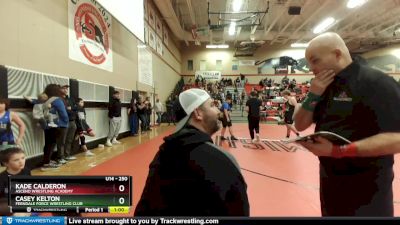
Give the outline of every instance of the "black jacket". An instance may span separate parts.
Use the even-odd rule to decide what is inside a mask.
[[[247,187],[236,161],[229,153],[221,151],[213,144],[209,135],[202,132],[193,127],[189,126],[179,132],[166,137],[158,152],[149,167],[149,172],[145,186],[140,200],[135,211],[135,216],[249,216],[249,206],[247,194]]]
[[[70,121],[72,121],[76,120],[77,116],[77,110],[76,112],[77,106],[77,105],[74,100],[67,95],[64,99],[68,116],[69,120]],[[71,110],[70,110],[66,107],[71,107]]]
[[[5,171],[1,172],[0,175],[0,215],[4,216],[8,216],[12,215],[9,211],[8,202],[9,182],[9,176],[15,176],[8,173],[6,169]],[[31,174],[31,170],[28,168],[26,167],[19,173],[15,175],[21,175],[30,176]]]
[[[108,109],[109,110],[108,115],[109,118],[117,117],[121,117],[121,103],[119,99],[116,99],[114,98],[110,101]]]

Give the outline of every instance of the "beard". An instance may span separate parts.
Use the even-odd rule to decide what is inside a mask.
[[[216,118],[207,117],[205,121],[204,121],[208,129],[209,134],[212,135],[218,131],[220,129],[221,125],[220,121]]]

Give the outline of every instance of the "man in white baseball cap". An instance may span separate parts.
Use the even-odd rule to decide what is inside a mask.
[[[208,93],[200,89],[190,89],[180,93],[179,100],[181,109],[175,113],[179,121],[175,133],[165,138],[150,166],[146,184],[135,211],[135,216],[249,216],[249,206],[247,194],[247,186],[242,175],[238,164],[232,155],[213,144],[211,137],[220,128],[218,119],[219,109],[215,107]]]
[[[194,89],[189,89],[183,92],[179,95],[179,101],[181,109],[176,112],[177,120],[179,121],[176,127],[176,132],[179,132],[183,127],[189,123],[189,121],[192,117],[192,113],[194,113],[194,116],[191,122],[199,129],[210,135],[214,134],[220,127],[218,119],[218,115],[219,111],[213,107],[213,103],[209,94],[205,90],[193,88]],[[204,119],[200,120],[199,116],[202,112],[199,111],[202,109],[213,109],[203,111],[204,115]],[[183,118],[179,118],[183,116]]]

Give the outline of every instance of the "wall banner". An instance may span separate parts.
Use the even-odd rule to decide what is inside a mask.
[[[207,80],[220,80],[222,75],[221,71],[196,71],[195,74],[195,78],[196,80],[199,76],[200,80],[201,78],[205,78]]]
[[[68,15],[69,37],[69,58],[76,61],[99,68],[112,72],[113,71],[112,42],[111,36],[112,24],[112,16],[99,4],[95,1],[87,0],[68,0]]]

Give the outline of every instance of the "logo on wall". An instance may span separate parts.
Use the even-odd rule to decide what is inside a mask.
[[[90,65],[110,71],[113,70],[112,60],[111,39],[110,35],[111,27],[111,15],[102,8],[103,7],[96,2],[87,0],[75,1],[70,0],[69,3],[69,38],[70,42],[69,49],[69,57],[74,60]]]

